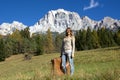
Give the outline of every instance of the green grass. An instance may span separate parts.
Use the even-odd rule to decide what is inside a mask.
[[[120,80],[120,47],[113,47],[109,48],[99,49],[93,50],[81,51],[77,52],[76,50],[74,61],[75,67],[75,72],[73,76],[66,75],[64,76],[52,76],[51,73],[51,59],[61,56],[60,55],[59,53],[47,54],[42,55],[38,56],[33,56],[31,60],[28,60],[24,61],[24,55],[15,55],[7,59],[3,62],[0,62],[0,80]]]

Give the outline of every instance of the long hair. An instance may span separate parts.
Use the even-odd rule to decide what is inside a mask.
[[[73,35],[71,28],[68,27],[66,30],[66,36],[68,36],[68,33],[67,31],[69,28],[70,32],[70,36],[74,36]]]

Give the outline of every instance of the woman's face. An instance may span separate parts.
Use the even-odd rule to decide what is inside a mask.
[[[71,30],[70,29],[66,29],[68,30],[66,31],[69,36],[71,32]]]

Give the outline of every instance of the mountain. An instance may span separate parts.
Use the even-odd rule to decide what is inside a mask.
[[[64,32],[67,27],[69,27],[73,30],[77,30],[84,29],[86,30],[89,26],[91,29],[95,29],[97,30],[99,28],[105,27],[105,28],[115,31],[119,29],[120,29],[120,20],[118,20],[108,17],[104,17],[104,19],[99,21],[96,21],[89,18],[88,16],[80,17],[78,13],[74,12],[67,11],[63,9],[60,9],[56,10],[52,10],[50,11],[42,18],[32,26],[29,27],[29,28],[31,35],[34,33],[45,33],[49,28],[51,31],[52,32],[56,32],[60,33]],[[0,34],[4,35],[11,34],[12,34],[12,32],[16,29],[21,30],[27,27],[27,26],[19,22],[15,21],[12,22],[14,23],[9,24],[11,23],[4,23],[0,25]]]
[[[73,30],[87,29],[89,25],[92,29],[93,29],[97,22],[93,20],[92,20],[86,16],[82,18],[80,18],[80,17],[77,13],[64,10],[65,9],[60,9],[56,10],[52,10],[47,13],[44,17],[37,22],[34,26],[30,27],[30,32],[33,33],[38,32],[36,33],[40,32],[43,33],[47,31],[49,27],[51,31],[52,32],[56,32],[60,33],[64,32],[67,27],[69,27]]]
[[[49,27],[52,32],[56,32],[60,33],[65,31],[66,27],[71,27],[71,29],[78,30],[81,28],[82,22],[82,21],[78,14],[74,12],[66,11],[62,9],[57,9],[59,10],[52,10],[47,13],[44,17],[37,22],[34,26],[30,27],[30,31],[31,33],[38,32],[46,32],[48,29]]]
[[[91,29],[95,29],[97,30],[99,28],[105,27],[105,28],[115,31],[119,29],[120,27],[120,20],[116,20],[109,17],[104,17],[104,19],[100,21],[97,21],[93,20],[86,16],[82,17],[81,17],[75,12],[73,12],[67,11],[63,9],[59,9],[57,10],[52,10],[50,11],[41,19],[34,25],[30,27],[30,30],[31,34],[34,33],[43,33],[47,31],[49,27],[51,31],[52,32],[56,32],[60,33],[64,32],[67,27],[69,27],[73,30],[77,30],[84,29],[86,30],[89,26]]]
[[[9,24],[11,23],[4,23],[0,25],[0,34],[5,36],[6,35],[11,34],[17,29],[18,30],[22,30],[27,27],[27,26],[19,22],[15,21],[12,22],[14,23]]]
[[[109,17],[105,17],[104,19],[97,23],[97,27],[104,27],[111,30],[115,31],[119,29],[120,27],[120,20],[113,19]]]

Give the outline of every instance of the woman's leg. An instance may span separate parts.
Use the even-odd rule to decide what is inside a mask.
[[[68,56],[68,58],[70,65],[70,72],[72,76],[74,72],[74,67],[73,58],[70,56]]]
[[[66,55],[64,54],[62,54],[62,65],[63,71],[66,75]]]

